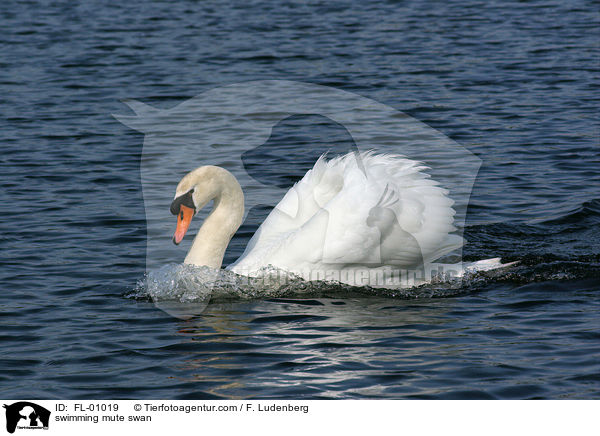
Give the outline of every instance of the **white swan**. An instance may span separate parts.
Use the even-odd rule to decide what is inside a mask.
[[[300,181],[295,184],[268,216],[253,236],[241,257],[227,268],[238,274],[254,277],[265,267],[270,265],[310,280],[334,280],[353,285],[388,286],[402,286],[400,271],[424,271],[436,260],[463,245],[463,238],[453,234],[453,201],[447,197],[448,192],[425,174],[424,165],[397,155],[386,155],[364,152],[347,154],[327,161],[323,155]],[[227,245],[243,221],[244,195],[235,177],[225,169],[214,166],[203,166],[188,173],[178,184],[170,212],[178,216],[173,242],[177,244],[183,239],[194,214],[213,199],[213,208],[198,232],[183,263],[220,269]],[[461,275],[467,269],[490,269],[501,266],[499,259],[490,259],[456,267],[453,275]]]

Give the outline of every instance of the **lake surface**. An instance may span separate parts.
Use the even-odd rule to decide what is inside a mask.
[[[86,398],[211,399],[325,399],[329,398],[522,399],[600,398],[600,234],[599,10],[596,3],[581,1],[505,2],[363,2],[350,6],[336,2],[230,2],[110,2],[13,2],[0,4],[0,257],[0,398],[82,399]],[[139,286],[146,272],[147,225],[140,170],[144,135],[118,122],[111,114],[132,114],[120,100],[133,98],[164,111],[218,86],[265,79],[298,81],[333,87],[375,100],[415,118],[464,146],[482,160],[466,214],[464,258],[468,261],[496,257],[519,264],[498,274],[467,279],[460,288],[446,292],[390,294],[330,287],[306,294],[299,289],[280,294],[212,302],[201,315],[183,321],[157,308]],[[268,146],[244,155],[247,170],[262,183],[284,189],[302,176],[321,151],[352,148],[351,139],[341,126],[317,114],[284,118],[273,130]],[[234,262],[269,209],[257,205],[231,243],[224,263]],[[173,174],[173,187],[190,168],[169,167]],[[165,263],[182,261],[186,249],[181,247],[172,259],[165,255]]]

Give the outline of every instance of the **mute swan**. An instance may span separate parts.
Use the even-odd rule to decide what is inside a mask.
[[[463,245],[462,237],[455,235],[453,201],[446,196],[448,192],[422,172],[426,166],[398,155],[353,152],[330,160],[321,156],[305,176],[290,189],[254,234],[241,257],[227,268],[235,273],[254,277],[263,268],[270,265],[285,271],[295,273],[306,279],[335,280],[353,285],[389,286],[395,278],[392,271],[420,269]],[[202,166],[185,175],[178,185],[170,212],[178,217],[173,243],[180,244],[195,213],[213,200],[213,209],[200,228],[183,263],[220,269],[225,251],[232,237],[242,223],[244,211],[244,195],[236,178],[225,169],[215,166]],[[491,269],[500,266],[499,259],[489,259],[466,265],[472,269]],[[368,275],[374,272],[379,274],[377,283]],[[455,275],[462,275],[465,266],[460,266]]]

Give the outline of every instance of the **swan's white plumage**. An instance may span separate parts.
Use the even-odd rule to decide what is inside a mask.
[[[253,275],[268,264],[291,272],[337,270],[359,268],[380,269],[385,267],[408,268],[431,262],[463,245],[463,240],[460,236],[449,234],[455,230],[453,225],[454,211],[447,191],[439,186],[422,171],[426,169],[422,164],[397,155],[386,155],[365,152],[349,154],[329,160],[322,156],[305,176],[291,188],[255,233],[241,257],[228,268],[239,274]]]

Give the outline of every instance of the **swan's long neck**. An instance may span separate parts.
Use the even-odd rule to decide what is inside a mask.
[[[212,182],[216,182],[217,188],[211,198],[207,198],[206,202],[214,199],[213,209],[200,228],[186,257],[184,263],[202,266],[207,266],[217,269],[221,267],[225,251],[232,237],[242,223],[244,211],[244,197],[241,187],[233,175],[222,168],[212,167],[215,171],[211,171]]]

